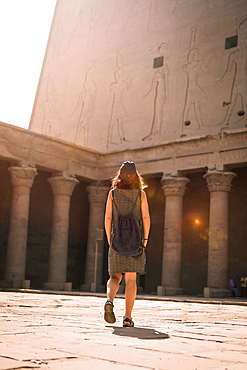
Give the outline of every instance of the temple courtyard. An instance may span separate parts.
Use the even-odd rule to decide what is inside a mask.
[[[0,370],[29,368],[62,370],[101,369],[139,370],[144,369],[173,369],[193,370],[198,369],[243,370],[247,368],[247,325],[246,318],[247,300],[240,298],[218,299],[183,296],[175,297],[138,296],[133,310],[134,328],[122,328],[122,317],[124,313],[124,300],[121,294],[114,301],[117,322],[112,325],[103,321],[104,294],[97,294],[33,291],[12,291],[0,291]]]

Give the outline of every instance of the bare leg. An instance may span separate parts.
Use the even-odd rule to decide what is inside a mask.
[[[126,284],[125,293],[125,316],[123,317],[131,319],[131,315],[135,300],[136,296],[137,289],[136,280],[136,273],[128,272],[129,273],[125,273],[125,280]]]
[[[120,272],[119,274],[111,275],[110,278],[107,283],[107,300],[110,300],[113,304],[113,301],[117,292],[119,288],[119,284],[120,284],[122,278],[122,274]]]

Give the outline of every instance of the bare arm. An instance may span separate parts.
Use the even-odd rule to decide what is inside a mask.
[[[141,206],[142,213],[143,227],[144,235],[143,239],[148,239],[150,227],[150,219],[149,210],[146,193],[142,190],[141,193],[141,201],[142,199]],[[148,240],[143,240],[143,245],[146,247]]]
[[[105,221],[105,229],[107,237],[108,243],[110,245],[111,234],[112,216],[112,199],[113,201],[112,194],[112,190],[111,190],[108,195],[107,204],[106,203]]]

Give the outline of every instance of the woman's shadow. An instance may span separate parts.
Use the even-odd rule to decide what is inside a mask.
[[[151,340],[156,339],[168,339],[169,335],[165,333],[160,332],[154,329],[148,328],[128,327],[108,326],[106,326],[110,328],[110,327],[114,329],[112,333],[112,334],[120,336],[131,337],[141,339]]]

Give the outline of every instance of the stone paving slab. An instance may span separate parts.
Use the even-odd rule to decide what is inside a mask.
[[[6,370],[21,369],[25,368],[23,367],[24,365],[22,361],[9,359],[5,358],[0,358],[0,370]],[[28,364],[29,368],[41,368],[37,365],[36,365]]]
[[[103,319],[103,307],[106,296],[51,294],[41,294],[18,292],[1,292],[0,294],[0,370],[33,368],[57,370],[72,370],[108,369],[125,370],[147,369],[172,370],[176,369],[191,370],[199,369],[236,370],[247,370],[247,335],[246,306],[236,304],[212,304],[205,302],[177,301],[173,298],[164,300],[144,298],[136,300],[133,312],[135,328],[122,328],[122,318],[124,311],[124,299],[116,298],[114,302],[114,308],[117,320],[114,325],[106,324]]]

